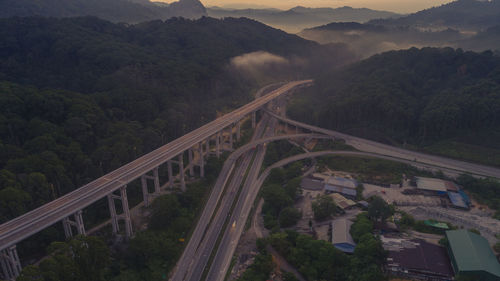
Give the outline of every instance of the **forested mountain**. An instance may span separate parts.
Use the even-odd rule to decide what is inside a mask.
[[[115,22],[123,22],[134,23],[157,19],[167,19],[173,17],[198,18],[206,15],[206,10],[202,3],[198,0],[180,0],[169,5],[156,4],[147,0],[138,0],[134,1],[124,0],[2,0],[0,3],[0,18],[4,18],[16,16],[32,16],[65,17],[94,16]]]
[[[485,50],[489,49],[491,50],[500,51],[500,24],[489,28],[476,34],[475,36],[462,40],[457,43],[460,47],[473,50]]]
[[[500,166],[500,58],[495,56],[490,52],[481,53],[465,52],[448,48],[440,49],[432,48],[412,49],[402,51],[393,51],[378,55],[338,71],[331,71],[317,77],[315,85],[308,95],[297,96],[289,107],[290,115],[295,118],[329,128],[381,141],[414,147],[451,156]]]
[[[344,43],[349,45],[353,51],[357,52],[361,57],[368,57],[374,54],[392,50],[405,49],[412,47],[435,46],[433,47],[456,46],[465,45],[466,40],[470,39],[471,35],[466,35],[455,29],[450,28],[436,31],[424,30],[410,26],[400,26],[380,25],[368,23],[342,22],[338,23],[330,23],[325,25],[303,30],[299,35],[304,38],[324,44],[329,43]],[[480,51],[488,50],[483,46],[478,44],[472,49]]]
[[[500,0],[487,1],[465,0],[459,0],[441,6],[425,10],[406,16],[398,18],[372,20],[366,23],[346,22],[335,22],[311,28],[306,29],[298,33],[301,37],[321,43],[347,43],[360,57],[367,57],[384,51],[407,49],[413,47],[451,47],[480,52],[488,50],[498,51],[500,40],[499,28],[500,24]]]
[[[269,25],[291,32],[297,32],[305,28],[325,24],[331,22],[343,22],[347,21],[362,22],[366,22],[373,19],[399,17],[400,15],[392,12],[372,10],[365,8],[353,8],[349,7],[333,8],[308,8],[299,6],[285,11],[273,9],[226,9],[215,7],[207,9],[208,15],[216,18],[233,17],[245,17],[257,20]]]
[[[441,29],[451,27],[466,30],[478,30],[483,29],[500,24],[500,0],[481,1],[477,0],[458,0],[441,6],[428,9],[403,17],[395,19],[377,20],[370,21],[374,24],[384,25],[407,26]]]
[[[230,63],[233,57],[256,51],[267,51],[291,61],[281,69],[276,67],[263,75],[268,79],[264,83],[299,77],[308,67],[306,61],[315,58],[331,67],[349,58],[350,54],[334,46],[322,46],[247,19],[223,19],[202,18],[198,20],[174,19],[166,21],[153,21],[131,26],[112,23],[92,17],[59,19],[51,18],[13,18],[0,20],[0,155],[0,223],[62,195],[215,118],[217,111],[227,111],[251,99],[251,90],[258,87],[255,77],[240,74]],[[294,66],[291,58],[298,58],[301,63]]]

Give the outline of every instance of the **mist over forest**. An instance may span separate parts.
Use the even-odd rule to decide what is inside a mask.
[[[205,7],[199,0],[180,0],[170,4],[141,0],[2,0],[0,6],[0,226],[65,195],[255,99],[255,93],[267,85],[313,78],[314,84],[287,97],[287,116],[295,120],[400,148],[494,167],[500,167],[500,1],[460,0],[407,15],[361,8],[311,8],[299,6],[288,10]],[[230,151],[220,157],[206,157],[206,178],[189,177],[187,191],[169,190],[154,200],[150,208],[141,209],[136,235],[128,239],[112,237],[110,226],[102,228],[93,236],[66,239],[60,222],[17,244],[24,268],[17,281],[147,281],[168,279],[184,251]],[[369,217],[365,212],[353,218],[353,238],[360,247],[352,254],[345,254],[328,242],[317,241],[317,236],[290,231],[303,216],[295,204],[304,199],[301,184],[302,170],[342,163],[358,172],[365,169],[433,175],[410,166],[375,160],[331,158],[323,161],[303,161],[272,171],[259,196],[263,200],[262,223],[270,234],[255,245],[252,264],[238,280],[268,280],[276,265],[268,248],[287,258],[307,280],[386,281],[384,266],[386,255],[375,229],[380,217]],[[469,192],[496,218],[500,218],[500,184],[495,180],[462,176],[459,181],[470,186]],[[310,151],[300,144],[283,140],[251,151],[270,151],[264,158],[250,157],[248,163],[261,160],[260,172],[282,158]],[[303,229],[312,233],[313,220],[320,224],[337,215],[337,206],[321,195],[310,204],[320,216],[312,217]],[[83,211],[86,227],[95,227],[109,218],[108,202],[102,198]],[[130,206],[139,206],[143,199],[138,181],[128,186]],[[337,139],[331,143],[318,142],[319,149],[354,151],[353,147]],[[367,200],[390,213],[394,207],[371,198],[364,198],[359,184],[353,201]],[[249,120],[242,125],[244,136],[238,145],[246,144],[255,132]],[[239,227],[241,222],[225,222],[225,226]],[[252,169],[242,169],[245,181]],[[283,281],[296,280],[284,273]],[[403,178],[392,174],[386,178]]]

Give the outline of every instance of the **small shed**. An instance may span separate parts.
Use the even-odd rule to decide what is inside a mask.
[[[340,209],[345,210],[349,209],[355,206],[356,206],[356,202],[353,201],[344,197],[344,196],[338,193],[332,193],[331,196],[336,204]]]

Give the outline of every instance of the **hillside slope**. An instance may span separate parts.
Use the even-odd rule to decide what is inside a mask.
[[[395,19],[377,20],[370,21],[374,24],[385,25],[408,26],[427,28],[436,28],[440,29],[449,27],[467,30],[478,30],[483,29],[500,24],[500,0],[483,1],[473,0],[458,0],[441,6],[428,9],[403,17]]]
[[[198,20],[174,19],[166,21],[153,21],[131,26],[112,23],[92,17],[59,19],[33,18],[13,18],[0,20],[0,113],[0,223],[64,194],[190,131],[215,118],[218,111],[226,112],[250,100],[252,89],[259,87],[258,83],[300,78],[312,54],[319,54],[324,62],[332,66],[350,55],[339,50],[338,56],[328,53],[331,60],[325,60],[322,53],[334,50],[333,46],[325,47],[247,19],[221,19],[203,18]],[[260,71],[267,80],[258,81],[232,64],[232,59],[256,51],[283,62],[282,67],[273,64],[267,72],[259,60],[256,67],[247,62],[251,69]],[[291,58],[299,58],[300,64],[295,68]],[[257,59],[263,60],[267,57],[256,55]]]
[[[421,49],[413,48],[405,51],[393,51],[374,56],[368,59],[338,71],[329,72],[317,78],[315,86],[308,95],[297,97],[289,108],[291,117],[325,127],[385,142],[417,148],[454,157],[500,166],[500,58],[493,56],[491,52],[482,53],[464,52],[460,50],[427,48]]]

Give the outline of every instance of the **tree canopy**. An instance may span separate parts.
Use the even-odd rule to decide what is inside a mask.
[[[328,71],[316,77],[315,86],[309,90],[309,94],[296,97],[289,107],[291,117],[324,127],[334,129],[383,142],[402,145],[409,145],[458,158],[500,166],[500,132],[500,58],[491,52],[477,53],[447,48],[413,48],[408,50],[387,52],[348,66],[340,70]],[[466,152],[473,149],[474,153]]]

